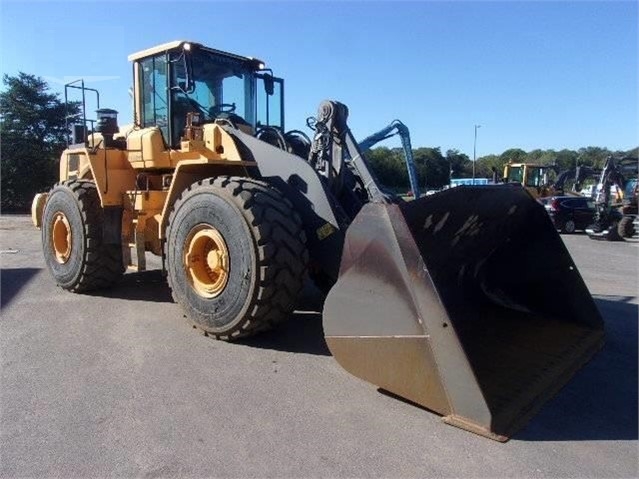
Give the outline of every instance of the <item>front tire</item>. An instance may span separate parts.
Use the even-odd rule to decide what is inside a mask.
[[[124,271],[121,245],[111,245],[103,243],[103,212],[95,185],[91,180],[72,180],[56,185],[49,194],[42,217],[42,240],[45,263],[59,286],[66,290],[78,293],[108,287],[120,279]]]
[[[575,233],[576,229],[576,225],[574,221],[575,220],[569,219],[564,224],[562,229],[562,233],[571,234]]]
[[[271,327],[288,318],[302,288],[308,257],[301,221],[290,202],[276,189],[261,181],[237,177],[219,177],[204,180],[190,186],[175,203],[167,229],[165,248],[169,282],[174,300],[180,304],[194,325],[219,339],[232,340],[247,336]]]

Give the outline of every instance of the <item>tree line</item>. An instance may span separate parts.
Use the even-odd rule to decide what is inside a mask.
[[[501,180],[505,164],[511,161],[517,163],[529,163],[543,165],[554,165],[555,175],[559,172],[572,169],[578,166],[587,166],[598,169],[603,167],[606,159],[610,156],[618,158],[626,157],[639,158],[639,147],[627,151],[613,150],[603,147],[588,146],[577,150],[563,149],[558,151],[551,149],[537,149],[527,152],[519,148],[511,148],[498,155],[493,154],[480,157],[475,164],[475,177]],[[450,178],[472,178],[473,166],[468,156],[455,149],[447,150],[444,155],[439,148],[420,147],[412,151],[420,186],[425,189],[438,189],[450,183]],[[387,187],[401,191],[409,188],[408,176],[403,148],[378,147],[369,151],[366,155],[379,178]]]
[[[0,210],[4,212],[25,212],[29,210],[33,196],[38,192],[47,191],[58,179],[58,163],[60,155],[66,146],[67,131],[65,116],[78,113],[78,104],[73,104],[67,109],[58,94],[51,92],[48,84],[40,77],[20,72],[17,76],[3,75],[4,90],[0,93]],[[554,164],[559,171],[582,165],[600,168],[608,155],[637,157],[639,149],[622,152],[599,147],[587,147],[576,150],[535,150],[526,152],[518,148],[509,149],[498,155],[487,155],[477,159],[475,166],[475,177],[491,178],[494,172],[501,177],[504,164],[509,161],[534,163],[547,165]],[[451,149],[442,154],[440,147],[421,147],[412,150],[420,186],[425,189],[436,189],[448,184],[451,178],[472,178],[472,162],[467,155],[456,149]],[[370,150],[366,155],[379,179],[386,186],[400,192],[409,190],[408,175],[402,148],[380,147]]]
[[[52,93],[48,85],[42,78],[21,72],[16,76],[3,75],[4,90],[0,94],[0,162],[1,200],[0,207],[2,212],[25,212],[29,210],[34,195],[38,192],[46,191],[58,181],[58,164],[61,153],[66,146],[67,131],[65,118],[68,113],[58,94]],[[78,113],[78,105],[71,105],[69,114]]]

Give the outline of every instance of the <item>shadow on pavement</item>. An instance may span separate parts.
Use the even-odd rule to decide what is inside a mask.
[[[172,296],[166,280],[162,275],[161,270],[149,270],[149,271],[126,273],[121,280],[111,288],[85,293],[86,295],[137,301],[164,302],[169,303],[173,302]]]
[[[289,352],[331,356],[331,354],[324,339],[321,317],[321,312],[303,311],[305,312],[296,312],[290,319],[280,326],[273,330],[266,332],[237,342],[251,347]]]
[[[294,352],[318,355],[331,355],[324,339],[322,323],[323,296],[308,280],[298,302],[298,307],[294,314],[285,323],[274,329],[240,341],[239,343],[252,347],[290,352]]]
[[[617,440],[637,440],[639,436],[637,403],[639,399],[638,388],[638,323],[639,305],[627,302],[628,298],[597,296],[595,301],[604,319],[606,335],[606,341],[602,350],[575,376],[557,396],[545,405],[538,415],[534,417],[526,428],[514,436],[514,440],[533,441]]]
[[[26,286],[41,269],[39,268],[16,268],[14,269],[0,269],[0,307],[6,307],[11,302],[24,286]]]
[[[324,340],[321,318],[323,296],[308,280],[298,302],[298,307],[292,317],[273,330],[264,332],[237,342],[251,347],[319,355],[331,355]],[[160,270],[150,270],[125,274],[120,282],[108,289],[85,293],[89,295],[126,300],[160,302],[172,303],[173,301],[169,287]]]

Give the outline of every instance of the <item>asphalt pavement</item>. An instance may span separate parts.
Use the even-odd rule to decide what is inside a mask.
[[[0,217],[1,314],[0,334],[0,477],[104,478],[109,477],[298,477],[520,477],[543,478],[572,477],[638,477],[638,242],[610,243],[589,240],[585,235],[562,235],[605,320],[607,339],[603,350],[508,443],[499,443],[444,424],[438,416],[386,394],[343,371],[329,353],[322,336],[320,295],[309,285],[293,318],[279,329],[238,344],[219,342],[195,332],[183,318],[158,270],[127,274],[116,288],[90,295],[71,294],[56,287],[46,270],[41,252],[40,235],[26,215]]]

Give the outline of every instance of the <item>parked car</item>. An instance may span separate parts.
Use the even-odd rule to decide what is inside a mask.
[[[555,196],[546,198],[541,201],[555,226],[561,233],[573,233],[578,230],[584,230],[594,222],[595,211],[595,202],[591,198],[572,196]]]
[[[550,201],[551,201],[552,197],[540,197],[542,198],[537,198],[537,202],[541,204],[545,207],[546,210],[548,210]]]

